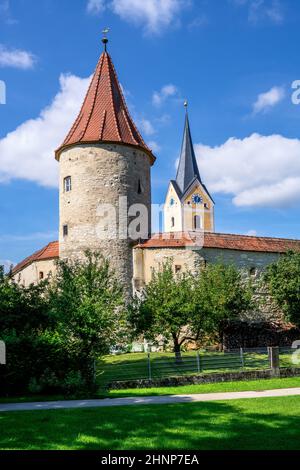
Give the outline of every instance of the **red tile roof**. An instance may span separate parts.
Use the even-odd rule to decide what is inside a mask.
[[[153,165],[155,158],[151,151],[145,143],[130,115],[110,55],[105,51],[101,56],[80,112],[74,124],[62,145],[56,151],[56,159],[59,159],[61,151],[70,146],[77,144],[106,142],[113,143],[121,143],[140,148],[148,153]]]
[[[295,240],[278,238],[262,237],[255,237],[229,234],[205,233],[201,241],[201,235],[199,236],[200,246],[202,241],[203,248],[229,249],[232,250],[258,252],[280,253],[284,253],[289,250],[300,250],[300,240]],[[191,232],[186,233],[171,233],[155,234],[148,240],[137,246],[140,248],[182,248],[188,246],[197,246],[195,233]]]
[[[59,243],[60,242],[56,241],[50,243],[45,247],[36,252],[32,255],[28,257],[18,264],[13,268],[13,274],[15,274],[31,264],[31,263],[39,261],[55,259],[59,257]]]
[[[300,251],[300,240],[264,237],[254,237],[239,235],[211,233],[204,233],[203,248],[227,249],[231,250],[257,252],[284,253],[289,250]],[[148,240],[136,246],[136,248],[148,249],[153,248],[183,248],[188,246],[193,247],[197,246],[195,233],[191,232],[181,233],[169,233],[155,234]],[[17,273],[34,262],[59,258],[59,241],[48,243],[48,245],[30,256],[14,267],[13,274]]]

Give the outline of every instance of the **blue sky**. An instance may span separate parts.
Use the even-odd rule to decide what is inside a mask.
[[[144,137],[158,157],[152,175],[153,203],[163,203],[169,180],[175,177],[177,160],[180,150],[184,120],[183,100],[188,99],[192,132],[202,177],[216,201],[216,229],[220,232],[266,235],[300,238],[299,206],[300,198],[300,106],[292,103],[292,83],[300,78],[299,48],[300,34],[299,0],[80,0],[0,0],[0,80],[5,82],[7,91],[6,104],[0,106],[0,261],[16,262],[57,237],[58,219],[57,164],[54,159],[54,150],[61,142],[77,113],[91,74],[102,51],[101,30],[107,26],[111,27],[109,48],[131,111]]]

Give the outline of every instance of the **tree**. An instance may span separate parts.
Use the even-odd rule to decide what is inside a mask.
[[[145,288],[141,298],[135,298],[130,310],[129,320],[133,327],[136,335],[143,334],[149,339],[154,339],[161,335],[168,341],[172,341],[177,361],[181,361],[181,350],[186,341],[199,341],[206,335],[216,334],[222,340],[224,322],[235,317],[252,306],[252,292],[243,281],[241,273],[234,266],[226,266],[220,263],[210,265],[203,269],[195,277],[190,272],[174,274],[171,262],[167,262],[161,266],[160,270],[154,271],[150,282]]]
[[[160,334],[168,341],[172,341],[177,361],[181,361],[181,348],[188,341],[198,341],[205,321],[203,317],[201,310],[197,309],[197,305],[194,293],[195,291],[195,279],[189,272],[185,273],[174,274],[171,262],[167,262],[161,266],[159,270],[153,271],[150,283],[145,288],[141,299],[136,297],[133,302],[129,311],[129,320],[134,329],[136,335],[144,334],[149,339],[156,339]]]
[[[8,392],[15,393],[26,390],[29,384],[31,379],[41,376],[48,364],[48,360],[52,354],[49,347],[46,344],[44,336],[53,326],[52,320],[49,316],[47,294],[47,282],[45,281],[37,285],[32,285],[26,288],[15,283],[9,276],[5,276],[3,270],[0,270],[0,339],[6,343],[7,353],[7,365],[1,368],[0,372],[1,376],[0,379],[2,391],[8,393]],[[53,356],[50,361],[53,362]]]
[[[287,321],[291,322],[300,327],[300,253],[291,251],[280,257],[280,259],[269,266],[268,267],[265,274],[264,279],[269,289],[271,295],[277,304],[282,310],[285,315]]]
[[[243,274],[233,265],[225,265],[220,261],[217,263],[208,265],[201,271],[197,277],[195,293],[197,304],[197,309],[201,311],[206,320],[205,324],[207,333],[216,335],[218,339],[219,343],[223,344],[223,329],[226,322],[239,317],[241,313],[248,311],[254,308],[253,291],[250,281],[243,280]]]
[[[112,346],[118,343],[124,334],[126,324],[124,318],[124,303],[122,289],[108,263],[99,253],[86,251],[84,261],[67,261],[61,260],[57,262],[57,276],[55,282],[50,288],[50,301],[52,313],[58,319],[58,331],[63,338],[68,349],[74,353],[78,359],[82,375],[90,391],[95,387],[95,376],[93,368],[94,361],[101,355],[107,354]]]

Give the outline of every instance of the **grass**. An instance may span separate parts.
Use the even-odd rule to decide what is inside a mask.
[[[221,383],[217,383],[171,387],[145,388],[137,389],[115,390],[111,390],[105,395],[102,397],[117,398],[136,396],[150,396],[169,395],[192,394],[197,394],[225,392],[256,391],[290,388],[295,388],[300,387],[300,377],[294,377],[292,378],[284,378],[243,381],[238,381]]]
[[[203,403],[188,403],[184,404],[143,406],[98,409],[60,410],[4,413],[0,414],[0,450],[9,450],[142,450],[184,449],[195,450],[300,450],[300,397],[282,397]]]
[[[62,395],[23,395],[25,396],[5,397],[0,397],[0,404],[17,403],[40,402],[42,402],[63,400],[67,399]]]
[[[211,353],[200,354],[200,362],[197,361],[197,356],[195,352],[182,353],[182,363],[176,363],[174,353],[151,353],[151,357],[150,366],[152,379],[158,379],[164,377],[194,375],[201,373],[207,373],[238,370],[265,369],[269,368],[269,363],[267,354],[248,353],[244,354],[244,363],[242,363],[239,352],[226,354],[217,352]],[[112,381],[121,381],[147,379],[149,378],[149,363],[147,354],[143,353],[133,353],[104,357],[98,362],[97,373],[98,382],[103,388]]]
[[[231,353],[216,352],[210,353],[200,353],[200,362],[197,361],[197,356],[195,352],[189,352],[182,355],[182,363],[176,363],[174,353],[151,353],[150,370],[152,380],[167,377],[174,377],[192,375],[207,374],[219,372],[223,372],[247,370],[261,370],[269,368],[269,361],[267,353],[260,353],[248,352],[244,353],[244,358],[242,363],[239,352]],[[114,355],[107,356],[98,361],[97,374],[97,378],[99,385],[102,390],[106,388],[108,384],[114,381],[125,381],[147,379],[149,378],[149,363],[147,354],[143,353],[130,353],[132,354]],[[280,361],[281,367],[288,367],[292,365],[291,360],[291,354],[280,354]]]
[[[180,386],[174,387],[140,388],[142,389],[111,390],[106,392],[101,391],[93,398],[116,398],[129,397],[150,396],[169,395],[192,394],[227,392],[252,391],[258,391],[278,389],[289,388],[296,388],[300,387],[300,377],[294,377],[290,378],[281,378],[244,381],[236,381],[230,382]],[[15,403],[40,402],[62,400],[67,399],[60,395],[45,396],[35,395],[33,396],[28,396],[8,398],[0,398],[0,403]]]

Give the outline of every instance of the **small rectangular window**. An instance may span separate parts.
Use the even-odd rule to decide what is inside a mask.
[[[68,236],[68,225],[64,225],[63,228],[63,236]]]
[[[175,265],[175,273],[177,274],[181,272],[182,266],[180,265]]]
[[[44,272],[40,271],[42,272],[39,272],[39,279],[42,280],[44,279]]]
[[[70,192],[72,189],[72,184],[71,177],[69,176],[65,178],[64,179],[64,191],[66,192]]]

